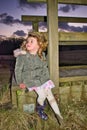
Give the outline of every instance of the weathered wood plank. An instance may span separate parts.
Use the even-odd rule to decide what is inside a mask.
[[[58,17],[58,21],[61,22],[68,22],[71,23],[69,22],[76,23],[87,23],[87,18],[77,17]]]
[[[87,5],[87,0],[58,0],[58,3],[65,4],[78,4],[83,5]]]
[[[85,32],[58,32],[59,40],[60,44],[59,42],[59,45],[87,45],[87,33]],[[46,36],[47,34],[47,32],[43,32],[45,33]]]
[[[32,16],[26,15],[22,15],[21,17],[22,21],[27,22],[47,22],[47,17],[45,16]]]
[[[62,3],[67,4],[76,4],[87,5],[87,0],[58,0],[58,3],[64,4]],[[27,0],[27,2],[48,2],[45,0]]]
[[[59,45],[68,45],[66,46],[71,45],[87,45],[87,41],[75,41],[71,40],[73,41],[61,41],[60,40]]]
[[[87,80],[87,76],[74,76],[72,77],[67,77],[59,78],[59,82],[62,82],[60,83],[65,82],[78,81],[83,81]]]
[[[73,41],[77,42],[75,41],[79,42],[80,40],[80,42],[85,41],[87,41],[87,33],[81,32],[83,33],[79,32],[66,32],[68,33],[64,32],[60,32],[59,35],[59,40],[62,41]]]
[[[48,62],[50,74],[50,78],[54,81],[54,83],[58,90],[59,84],[59,83],[57,79],[59,79],[59,50],[58,46],[59,48],[58,44],[59,44],[58,42],[59,40],[57,32],[58,34],[58,20],[57,16],[58,18],[58,13],[57,0],[51,0],[51,3],[50,0],[47,0],[47,14],[48,18],[47,16],[48,31],[48,40],[49,44],[48,49]]]
[[[60,67],[60,70],[65,70],[78,69],[87,69],[87,65],[81,65],[77,66],[64,66]]]
[[[21,17],[22,21],[26,22],[30,22],[28,21],[33,22],[47,22],[47,17],[45,16],[32,16],[26,15],[22,15]],[[87,23],[87,18],[83,18],[79,17],[78,18],[74,17],[60,17],[59,15],[58,20],[60,22],[66,22],[79,23]]]

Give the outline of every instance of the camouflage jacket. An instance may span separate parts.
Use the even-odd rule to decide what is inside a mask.
[[[42,84],[49,80],[49,73],[47,63],[45,59],[43,62],[43,59],[42,61],[38,55],[34,55],[27,53],[26,54],[22,54],[17,56],[16,58],[15,71],[15,75],[18,86],[20,83],[24,83],[26,86],[27,87],[41,86]]]

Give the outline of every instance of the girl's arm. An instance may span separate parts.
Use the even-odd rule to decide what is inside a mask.
[[[44,54],[44,59],[45,59],[42,64],[43,64],[42,67],[41,82],[44,83],[44,81],[46,81],[50,79],[48,67],[47,60]]]
[[[22,83],[22,72],[24,63],[23,58],[23,56],[21,55],[16,58],[15,71],[15,75],[18,86],[19,85]]]

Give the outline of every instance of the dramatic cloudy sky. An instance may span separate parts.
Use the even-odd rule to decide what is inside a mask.
[[[34,3],[36,4],[29,3],[28,5],[25,1],[27,0],[4,0],[0,1],[0,36],[5,36],[9,37],[15,35],[21,36],[25,36],[27,32],[31,30],[32,28],[32,24],[30,22],[26,23],[23,23],[21,20],[21,15],[34,15],[38,16],[38,15],[42,16],[46,16],[47,14],[46,8],[46,4],[41,4]],[[65,16],[82,17],[87,17],[87,6],[73,5],[69,5],[61,4],[63,5],[58,5],[58,16]],[[65,29],[63,30],[72,31],[76,31],[87,32],[87,24],[83,24],[63,23],[59,23],[59,26],[60,30]],[[47,29],[46,23],[39,23],[39,29],[42,31],[46,31]]]

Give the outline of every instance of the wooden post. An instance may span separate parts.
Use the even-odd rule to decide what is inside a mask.
[[[33,24],[33,29],[34,31],[38,31],[38,22],[36,21],[37,22],[31,22],[33,23],[32,26]]]
[[[59,53],[58,44],[59,46],[58,41],[58,1],[56,0],[47,0],[47,16],[48,32],[48,39],[49,43],[48,54],[49,63],[50,77],[54,82],[54,83],[57,89],[59,85]]]

